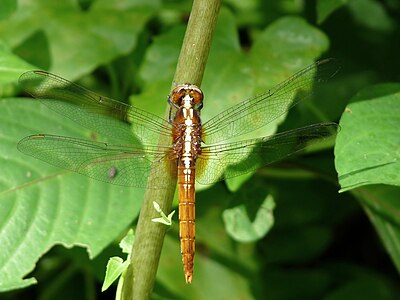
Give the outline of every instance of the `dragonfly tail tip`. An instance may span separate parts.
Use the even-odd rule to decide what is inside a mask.
[[[185,275],[185,279],[187,284],[191,284],[192,282],[192,274],[190,273],[186,273]]]

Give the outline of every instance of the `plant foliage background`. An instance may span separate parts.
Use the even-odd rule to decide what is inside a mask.
[[[178,238],[178,225],[173,226],[166,237],[152,299],[398,299],[400,295],[398,272],[400,268],[400,134],[399,34],[400,2],[393,0],[245,1],[227,0],[223,3],[202,87],[207,97],[202,115],[204,120],[250,96],[266,90],[321,57],[337,57],[340,61],[342,69],[332,80],[316,92],[311,101],[299,105],[289,113],[285,121],[267,128],[269,133],[308,124],[326,121],[340,121],[341,128],[334,148],[320,148],[313,152],[260,170],[256,173],[204,188],[197,195],[197,247],[194,282],[189,286],[184,284]],[[159,115],[163,114],[192,1],[126,0],[121,1],[91,0],[20,0],[0,0],[0,191],[0,299],[113,299],[114,289],[99,293],[108,257],[119,254],[118,241],[138,217],[143,190],[107,185],[51,166],[17,152],[16,143],[25,136],[40,132],[87,138],[93,137],[93,133],[50,111],[35,100],[22,98],[16,82],[20,74],[31,69],[48,70],[106,96],[125,101]]]

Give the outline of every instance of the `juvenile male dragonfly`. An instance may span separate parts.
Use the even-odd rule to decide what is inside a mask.
[[[203,105],[203,94],[199,87],[189,84],[178,85],[172,91],[168,99],[172,113],[168,121],[140,109],[96,94],[84,88],[55,75],[41,71],[32,71],[22,74],[19,81],[24,90],[53,110],[107,138],[107,142],[103,142],[46,134],[37,134],[26,137],[19,142],[18,149],[24,153],[59,167],[71,170],[98,180],[118,185],[137,187],[163,188],[163,178],[169,174],[163,174],[148,184],[147,179],[152,169],[171,164],[177,165],[181,251],[186,282],[192,282],[195,245],[195,178],[199,183],[208,184],[242,174],[284,158],[305,148],[314,142],[322,140],[336,134],[337,124],[333,123],[316,124],[261,138],[230,142],[224,141],[253,131],[268,124],[285,113],[293,106],[311,94],[313,86],[332,77],[339,70],[331,58],[317,62],[300,71],[265,93],[246,100],[222,112],[203,124],[200,119],[200,111]],[[169,142],[159,145],[160,136]]]

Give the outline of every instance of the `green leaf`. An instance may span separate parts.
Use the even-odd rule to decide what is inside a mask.
[[[353,100],[361,101],[348,105],[341,119],[341,131],[338,135],[335,150],[335,163],[339,176],[339,181],[343,191],[351,190],[360,202],[377,231],[398,270],[400,271],[400,207],[398,203],[400,187],[400,166],[398,162],[400,155],[399,147],[400,143],[400,138],[398,134],[398,129],[400,125],[400,84],[383,84],[366,88],[356,95]],[[393,186],[375,185],[384,184]]]
[[[42,51],[29,52],[32,43],[36,43],[35,39],[27,43],[28,37],[43,31],[48,42],[43,43],[43,50],[49,53],[51,65],[49,69],[56,74],[61,74],[66,78],[73,80],[95,69],[100,65],[107,63],[119,56],[127,54],[135,47],[138,36],[149,19],[159,6],[158,1],[127,0],[120,3],[103,0],[95,1],[88,11],[84,11],[77,5],[76,1],[59,1],[55,6],[52,0],[41,0],[32,2],[21,2],[16,12],[8,19],[0,22],[0,34],[10,47],[18,47],[20,54],[27,53],[32,61],[43,61],[43,55]],[[47,66],[37,66],[43,68]]]
[[[137,217],[144,191],[139,189],[133,189],[101,183],[80,175],[58,169],[20,153],[16,148],[18,141],[26,135],[42,132],[66,135],[90,139],[92,132],[77,127],[75,123],[54,113],[34,100],[13,98],[0,100],[0,109],[2,113],[0,120],[0,163],[2,171],[0,175],[0,242],[1,246],[0,265],[0,290],[3,291],[26,286],[35,282],[33,278],[22,279],[34,269],[38,259],[57,243],[69,248],[78,245],[86,248],[91,259],[97,255],[124,230]]]
[[[247,59],[240,47],[235,21],[232,14],[226,10],[221,10],[213,40],[212,47],[211,47],[208,61],[204,76],[202,87],[205,96],[204,103],[204,107],[202,110],[202,121],[206,122],[217,114],[234,105],[239,103],[249,97],[254,93],[254,84],[250,75],[251,70],[249,68]]]
[[[318,0],[317,3],[317,22],[320,24],[326,20],[333,12],[342,6],[348,3],[349,0]]]
[[[127,269],[129,265],[129,261],[123,261],[123,259],[119,257],[111,257],[108,262],[107,265],[105,278],[102,287],[102,292],[108,289],[115,280],[117,280],[120,275]]]
[[[119,296],[123,283],[124,272],[128,267],[130,263],[130,256],[133,244],[134,244],[134,233],[132,229],[130,229],[125,236],[121,241],[119,245],[123,253],[127,253],[128,255],[127,259],[124,262],[123,259],[119,257],[111,257],[107,264],[105,278],[103,283],[102,290],[103,291],[107,290],[110,285],[117,279],[121,276],[118,284],[117,293],[116,299],[120,299]]]
[[[272,228],[274,222],[273,211],[275,207],[275,203],[272,196],[268,195],[264,200],[260,199],[256,200],[254,194],[257,189],[252,190],[247,188],[246,191],[250,194],[237,193],[236,198],[242,198],[248,200],[241,204],[227,209],[226,208],[222,215],[227,233],[235,240],[239,242],[251,242],[256,241],[264,237],[268,231]],[[253,216],[249,216],[248,206],[259,206],[253,209]]]
[[[400,137],[398,133],[398,128],[400,128],[400,93],[388,94],[374,98],[369,98],[372,95],[377,95],[377,91],[382,91],[382,86],[368,88],[360,92],[358,98],[370,100],[349,104],[343,114],[340,123],[341,129],[337,137],[335,151],[335,164],[339,177],[339,182],[341,186],[341,191],[346,191],[358,187],[366,185],[379,183],[400,186],[400,165],[399,161],[400,153],[399,147],[400,143]]]
[[[123,253],[125,253],[130,254],[134,243],[135,238],[134,233],[132,229],[129,229],[129,230],[125,236],[121,241],[119,244],[120,248],[121,248]]]
[[[327,37],[323,32],[307,23],[305,20],[297,17],[284,17],[276,21],[266,28],[256,39],[250,53],[250,61],[252,68],[251,73],[256,86],[256,94],[263,92],[276,85],[288,78],[296,72],[310,64],[318,58],[328,49],[329,43]]]
[[[165,214],[161,209],[159,205],[156,201],[153,201],[153,205],[155,209],[159,214],[161,217],[152,219],[152,222],[159,223],[169,226],[171,226],[173,222],[172,219],[173,216],[175,212],[176,211],[172,211],[167,217]]]
[[[238,82],[232,82],[224,79],[223,82],[227,82],[229,85],[219,84],[218,90],[221,95],[212,96],[219,101],[217,103],[223,103],[225,109],[238,103],[238,98],[243,100],[250,97],[266,91],[293,75],[296,72],[310,64],[318,58],[328,47],[328,42],[327,38],[321,31],[310,25],[303,19],[295,17],[285,17],[277,20],[264,29],[257,37],[246,60],[239,58],[236,65],[233,65],[235,69],[242,70],[242,74],[237,74],[233,71],[226,73],[235,78]],[[278,125],[283,122],[285,115],[269,124],[252,133],[239,137],[240,139],[253,138],[270,135],[276,132]],[[227,180],[229,185],[231,180],[235,181],[234,186],[238,186],[238,181],[242,179],[242,183],[247,179],[245,176],[241,178],[231,179]],[[213,71],[218,77],[218,69]]]

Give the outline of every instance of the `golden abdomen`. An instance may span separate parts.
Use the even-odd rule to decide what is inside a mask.
[[[178,185],[179,207],[179,218],[181,251],[185,277],[187,283],[191,283],[193,274],[193,265],[195,250],[195,169],[193,160],[191,158],[187,158],[192,162],[190,167],[188,169],[182,161],[178,166]]]

